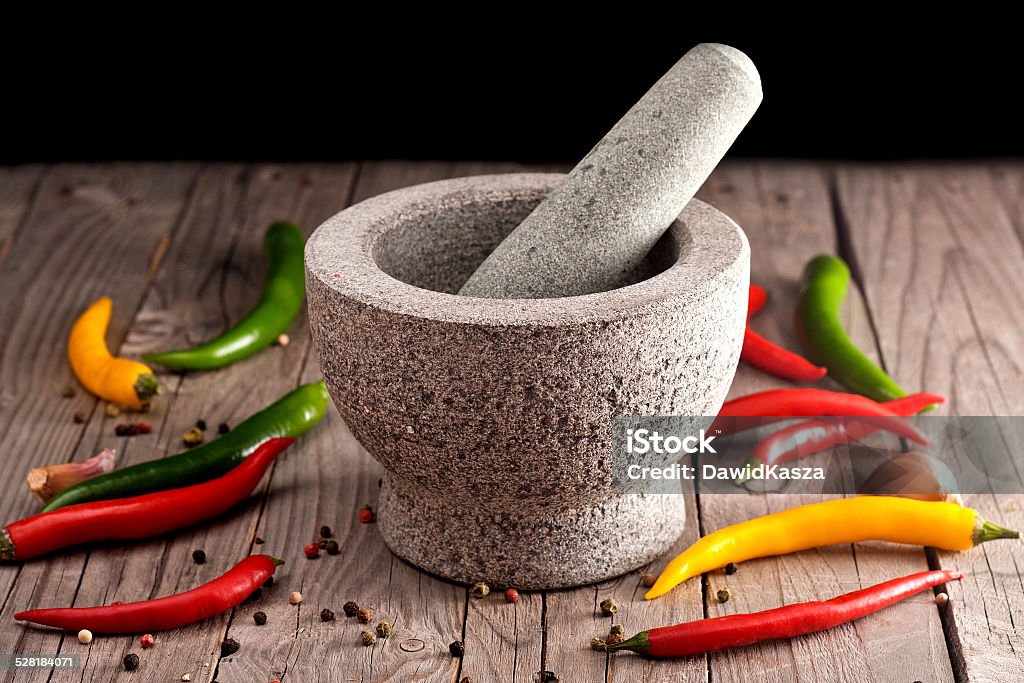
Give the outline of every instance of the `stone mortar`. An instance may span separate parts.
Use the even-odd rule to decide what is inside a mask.
[[[599,581],[637,568],[665,552],[683,530],[685,515],[682,495],[622,494],[612,483],[609,418],[613,415],[715,415],[726,397],[742,343],[749,277],[749,246],[738,225],[702,201],[692,201],[647,258],[617,290],[556,299],[482,299],[454,294],[494,247],[564,178],[559,174],[510,174],[439,181],[380,195],[340,212],[318,228],[306,246],[307,286],[311,327],[319,362],[337,408],[360,443],[387,468],[379,510],[380,532],[394,553],[431,572],[453,580],[533,589],[565,587]]]

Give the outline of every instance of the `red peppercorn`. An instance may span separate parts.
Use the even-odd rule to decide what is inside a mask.
[[[140,434],[147,434],[152,432],[152,425],[147,422],[139,422],[136,426],[137,432]]]
[[[155,643],[155,637],[151,634],[143,634],[140,639],[140,643],[141,647],[145,649],[153,647]]]
[[[514,588],[508,588],[504,593],[505,600],[509,603],[516,603],[519,599],[519,595],[518,591]]]
[[[368,524],[373,522],[375,518],[374,512],[370,506],[367,505],[360,509],[358,516],[360,522],[364,524]]]
[[[310,559],[318,558],[320,549],[318,543],[312,543],[304,547],[303,551],[306,557]]]

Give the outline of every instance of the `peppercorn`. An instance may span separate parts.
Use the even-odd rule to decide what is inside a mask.
[[[189,448],[196,446],[203,443],[205,436],[203,431],[195,427],[193,427],[184,432],[182,439],[184,445]]]
[[[218,434],[221,435],[227,434],[230,430],[229,424],[225,423],[221,423],[218,427]]]
[[[230,656],[237,652],[240,648],[239,642],[231,638],[227,638],[222,641],[221,646],[221,656],[222,658]]]
[[[459,658],[463,657],[465,653],[465,647],[462,641],[457,640],[450,643],[449,648],[452,657]]]
[[[152,432],[152,425],[147,422],[139,422],[135,425],[138,434],[148,434]]]
[[[353,617],[357,614],[360,609],[358,605],[352,601],[348,601],[343,606],[343,611],[347,617]]]
[[[338,555],[340,551],[339,546],[337,542],[333,540],[328,540],[324,547],[326,551],[329,555]]]
[[[590,645],[593,650],[600,651],[606,651],[606,644],[604,640],[597,637],[593,637],[590,642]]]
[[[123,659],[123,666],[126,671],[132,671],[136,670],[139,666],[140,661],[138,655],[130,653],[125,655]]]
[[[320,614],[321,622],[326,622],[335,621],[336,617],[335,613],[331,610],[327,608],[323,608]]]
[[[137,428],[135,424],[120,424],[115,426],[115,436],[133,436],[137,434]]]
[[[508,588],[504,593],[505,600],[509,603],[516,603],[519,599],[519,595],[518,591],[514,588]]]
[[[476,599],[484,599],[490,592],[490,588],[486,583],[478,582],[473,585],[470,590],[470,595]]]
[[[948,594],[944,592],[941,592],[935,595],[935,603],[940,606],[944,606],[949,602],[949,598]]]
[[[360,608],[356,613],[356,619],[361,623],[369,623],[373,616],[372,610],[365,608]]]
[[[191,681],[191,674],[186,672],[187,673],[184,673],[180,676],[180,680],[186,683],[187,683]]]
[[[725,571],[726,575],[731,575],[736,573],[737,569],[737,565],[733,562],[729,562],[725,567]]]
[[[265,543],[264,539],[262,537],[256,536],[254,538],[254,543],[257,545],[261,545]]]
[[[375,633],[369,630],[363,630],[360,635],[360,640],[364,646],[371,646],[375,644],[377,640],[377,637]]]
[[[278,345],[284,347],[288,346],[290,342],[290,337],[286,334],[283,333],[278,336],[277,341]]]
[[[83,629],[78,632],[78,638],[79,642],[83,644],[87,644],[91,643],[93,639],[93,634],[88,629]]]
[[[391,635],[393,631],[393,627],[392,624],[386,621],[381,621],[376,625],[375,630],[378,636],[386,638]]]
[[[717,598],[720,603],[724,603],[728,601],[731,596],[731,591],[726,587],[717,591]]]
[[[656,581],[656,575],[649,573],[644,573],[641,578],[641,582],[643,586],[649,588],[653,586]]]
[[[203,565],[206,561],[206,555],[204,551],[200,549],[197,549],[192,552],[192,558],[195,564]]]
[[[359,521],[364,524],[368,524],[373,522],[375,517],[374,513],[371,506],[365,505],[359,510],[358,517]]]
[[[331,528],[327,525],[323,525],[320,529],[320,536],[325,539],[332,537],[333,533]]]
[[[320,537],[322,538],[318,538],[315,542],[318,548],[321,549],[325,549],[327,544],[327,539]]]
[[[313,559],[318,557],[320,548],[317,543],[311,543],[303,548],[304,555],[309,559]]]
[[[300,592],[294,591],[289,594],[288,600],[291,605],[299,605],[302,601],[302,596]]]
[[[77,424],[82,424],[86,422],[86,417],[85,413],[81,411],[78,411],[73,414],[73,422]]]
[[[253,614],[255,624],[261,626],[267,624],[267,616],[265,612],[259,611]]]
[[[610,633],[612,635],[618,634],[619,635],[624,635],[625,631],[624,627],[620,624],[615,624],[611,626]]]
[[[108,403],[105,408],[105,412],[108,417],[114,418],[120,416],[120,410],[118,406],[112,403]]]
[[[143,649],[147,649],[153,647],[155,644],[155,637],[151,634],[145,634],[140,637],[140,644]]]
[[[600,603],[600,608],[604,616],[613,616],[619,609],[616,601],[612,598],[607,598]]]
[[[606,645],[611,646],[620,643],[624,640],[624,635],[620,633],[612,633],[607,637],[605,641]]]
[[[75,389],[69,385],[65,385],[61,391],[61,397],[67,399],[73,398],[76,394]]]
[[[207,429],[207,425],[204,419],[198,419],[196,422],[195,427],[200,430],[206,432],[204,431]]]

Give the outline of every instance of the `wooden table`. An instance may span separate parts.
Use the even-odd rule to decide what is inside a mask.
[[[727,580],[721,571],[687,583],[660,600],[644,604],[637,574],[578,590],[525,594],[514,607],[501,599],[469,600],[466,589],[432,578],[391,556],[373,526],[356,521],[358,507],[376,500],[380,467],[356,444],[334,411],[280,463],[262,493],[221,520],[168,537],[68,552],[45,560],[0,566],[0,652],[81,654],[82,671],[0,672],[3,681],[179,680],[187,672],[193,681],[459,681],[532,681],[535,672],[549,668],[564,682],[616,681],[1011,681],[1024,677],[1024,555],[1020,542],[993,543],[963,554],[871,544],[835,547],[746,563],[727,581],[735,597],[722,606],[712,596]],[[123,465],[179,451],[183,432],[201,418],[211,426],[236,423],[299,383],[320,377],[304,319],[291,330],[291,342],[216,373],[163,376],[167,390],[150,416],[153,434],[118,439],[104,406],[83,391],[62,399],[62,387],[76,385],[64,356],[65,337],[73,318],[101,293],[116,300],[110,345],[129,355],[209,338],[253,304],[262,278],[261,234],[271,220],[290,217],[308,231],[346,205],[390,189],[444,177],[525,169],[515,164],[374,162],[298,165],[166,163],[0,167],[0,487],[0,518],[13,520],[38,509],[23,483],[30,466],[91,456],[103,447],[117,448]],[[838,252],[850,261],[858,285],[843,310],[852,335],[907,387],[947,394],[946,412],[965,414],[1024,414],[1024,303],[1018,284],[1024,265],[1024,164],[1008,162],[879,166],[766,161],[729,163],[714,174],[701,194],[744,226],[752,246],[752,277],[774,297],[755,325],[770,338],[798,349],[791,320],[800,267],[817,252]],[[938,609],[926,594],[848,626],[818,635],[681,661],[651,662],[628,654],[608,658],[589,649],[588,641],[610,627],[597,606],[608,595],[617,598],[626,630],[831,596],[930,566],[957,567],[970,575],[952,588],[950,608]],[[135,637],[102,637],[85,647],[72,636],[15,625],[12,614],[30,606],[106,604],[166,595],[212,579],[256,548],[287,557],[276,584],[257,602],[192,627],[157,635],[157,647],[142,652]],[[681,549],[701,532],[800,502],[788,496],[693,496]],[[373,647],[362,647],[355,620],[320,621],[322,607],[338,611],[351,599],[395,624],[394,635]],[[1024,496],[973,496],[968,502],[997,523],[1024,528]],[[333,527],[344,552],[308,562],[300,551],[323,524]],[[741,366],[732,396],[781,384]],[[130,677],[119,670],[127,652],[140,653],[142,668]],[[228,636],[242,644],[236,655],[221,659],[219,643]],[[448,655],[447,644],[458,637],[467,643],[462,662]],[[452,524],[458,524],[458,508],[478,501],[452,501]],[[206,549],[206,565],[191,562],[194,548]],[[305,595],[299,608],[286,602],[293,589]],[[253,624],[256,610],[268,613],[267,626]]]

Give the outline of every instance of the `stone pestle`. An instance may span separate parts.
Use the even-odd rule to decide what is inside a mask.
[[[754,65],[744,53],[725,45],[704,42],[691,49],[650,89],[526,219],[504,239],[461,288],[460,295],[490,298],[550,298],[589,294],[618,287],[675,220],[724,155],[762,101],[761,81]]]

